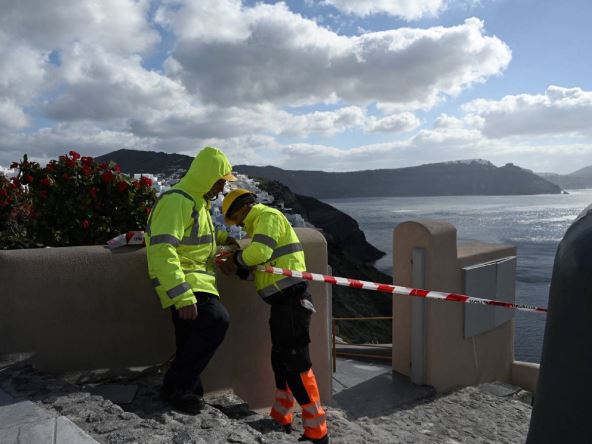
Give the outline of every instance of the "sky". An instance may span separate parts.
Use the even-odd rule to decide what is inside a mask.
[[[509,162],[534,171],[566,174],[592,164],[592,3],[588,0],[307,0],[296,1],[202,0],[0,0],[0,165],[7,165],[26,154],[42,163],[74,149],[84,155],[97,156],[122,148],[194,155],[205,145],[220,147],[234,164],[273,165],[287,169],[342,171],[403,167],[452,160],[485,159],[499,166]]]

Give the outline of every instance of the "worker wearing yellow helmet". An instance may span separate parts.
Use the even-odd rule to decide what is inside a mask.
[[[184,177],[175,186],[161,194],[149,217],[145,237],[149,274],[163,308],[171,308],[176,340],[176,354],[165,376],[160,398],[171,403],[176,409],[186,413],[197,414],[203,406],[203,388],[200,375],[221,343],[229,326],[229,314],[220,302],[216,284],[214,260],[217,244],[227,244],[235,242],[225,230],[215,231],[209,211],[210,203],[223,189],[226,181],[237,180],[231,173],[232,167],[224,153],[217,148],[206,147],[198,153]]]
[[[309,351],[310,338],[309,331],[311,314],[314,310],[305,281],[261,272],[254,272],[254,283],[258,294],[271,305],[270,326],[272,347],[271,362],[276,384],[276,396],[270,414],[275,421],[282,425],[286,432],[290,434],[293,417],[292,410],[296,401],[301,405],[304,434],[299,440],[325,444],[329,442],[325,413],[321,405],[317,383],[312,368]],[[295,232],[286,217],[278,210],[256,202],[256,196],[246,189],[235,189],[224,198],[222,209],[226,225],[243,225],[252,242],[245,249],[234,252],[232,256],[219,264],[225,274],[236,274],[244,280],[255,266],[264,264],[301,271],[306,270],[303,248]]]

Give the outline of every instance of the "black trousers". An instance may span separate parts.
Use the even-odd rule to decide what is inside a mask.
[[[203,397],[204,391],[200,376],[224,338],[229,325],[229,315],[226,309],[221,303],[218,297],[210,293],[196,292],[198,316],[195,320],[181,320],[176,309],[172,307],[172,320],[175,328],[176,348],[176,355],[164,378],[164,385],[167,390],[184,393],[191,392]]]
[[[269,321],[272,343],[271,362],[277,388],[285,391],[288,386],[300,405],[305,405],[311,402],[303,383],[300,374],[310,369],[312,365],[309,350],[310,337],[309,335],[311,312],[302,305],[301,300],[306,299],[311,300],[310,294],[306,291],[307,287],[303,282],[290,287],[272,296],[267,302],[271,304],[271,312]]]

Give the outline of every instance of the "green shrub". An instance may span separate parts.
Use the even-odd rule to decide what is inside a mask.
[[[112,162],[99,164],[90,157],[81,157],[76,151],[70,151],[68,155],[64,155],[42,167],[38,163],[28,161],[26,154],[19,163],[15,163],[10,167],[19,169],[18,175],[10,185],[19,187],[20,199],[13,198],[6,206],[6,212],[23,213],[20,231],[26,238],[24,243],[28,246],[67,246],[101,244],[119,234],[127,231],[144,229],[148,214],[156,198],[151,179],[143,177],[138,181],[122,173],[118,165]],[[0,236],[0,248],[12,248],[11,243],[3,230]]]

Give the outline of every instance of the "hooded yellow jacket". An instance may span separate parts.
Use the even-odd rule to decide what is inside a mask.
[[[224,230],[216,233],[209,211],[210,203],[204,196],[215,182],[233,170],[223,151],[207,146],[199,152],[186,174],[176,185],[162,194],[153,208],[148,220],[145,237],[147,249],[148,272],[164,309],[173,305],[178,309],[196,303],[194,292],[205,292],[218,295],[216,284],[214,261],[216,250],[216,243],[223,243],[228,235]]]
[[[263,264],[300,271],[306,271],[305,258],[303,248],[294,230],[285,216],[278,210],[258,203],[252,207],[244,221],[244,226],[248,235],[252,239],[251,244],[237,254],[236,259],[240,265],[248,267]],[[255,272],[255,284],[258,294],[264,299],[302,280],[261,272]]]

